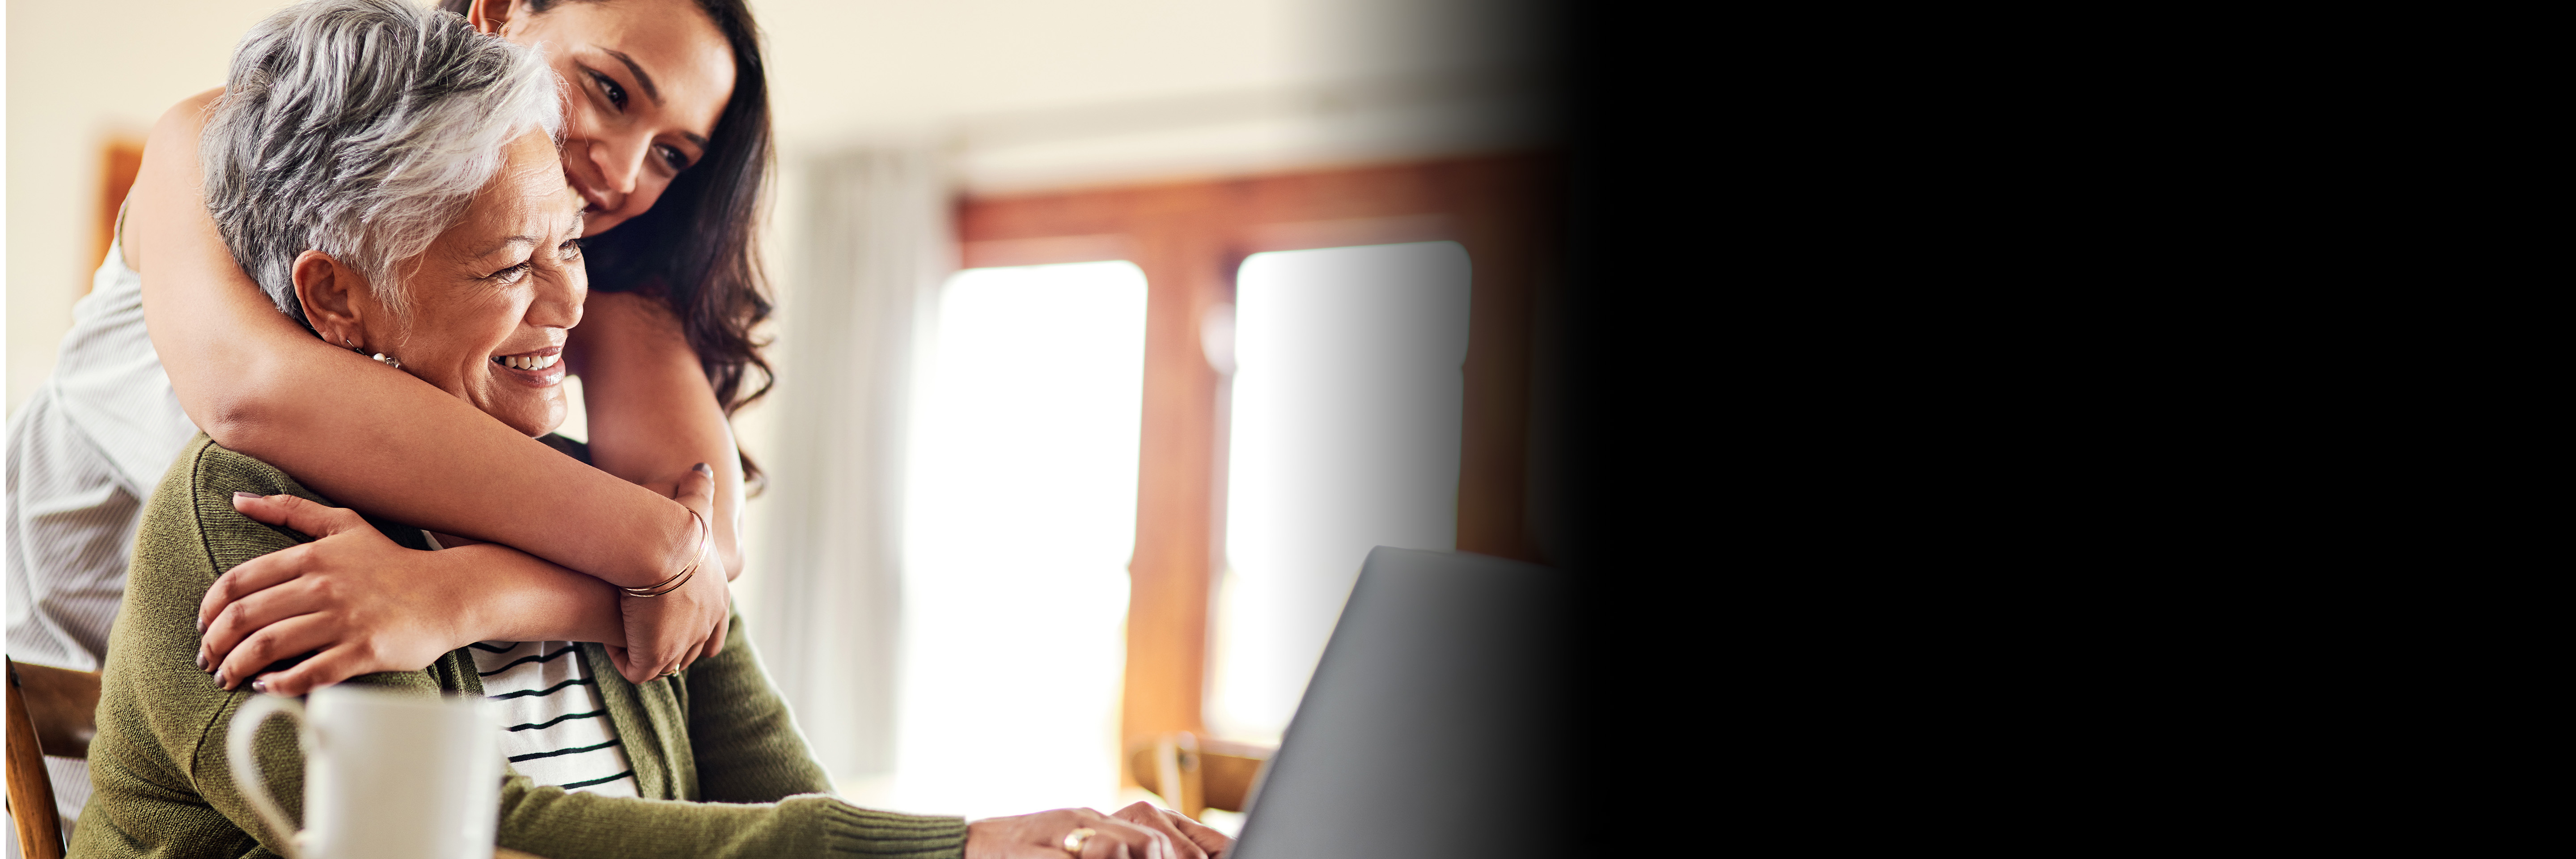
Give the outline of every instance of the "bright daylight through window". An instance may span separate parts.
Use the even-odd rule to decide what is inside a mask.
[[[935,339],[924,349],[909,463],[904,586],[904,631],[894,804],[904,810],[984,816],[1070,806],[1117,808],[1119,715],[1129,563],[1134,536],[1146,310],[1144,273],[1128,262],[973,269],[955,274],[942,290]]]
[[[1275,742],[1288,723],[1368,551],[1376,545],[1435,550],[1454,549],[1470,283],[1468,254],[1455,242],[1429,242],[1254,254],[1243,263],[1237,278],[1226,533],[1229,568],[1222,576],[1213,627],[1215,668],[1207,713],[1212,731],[1225,738]]]

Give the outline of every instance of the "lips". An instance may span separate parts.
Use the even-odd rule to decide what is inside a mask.
[[[567,183],[586,201],[585,214],[600,214],[614,211],[615,207],[610,204],[606,193],[595,188],[570,171],[566,171]]]
[[[495,374],[515,378],[538,387],[550,386],[561,381],[564,375],[561,359],[562,346],[554,346],[528,352],[493,356],[490,360],[495,366]]]

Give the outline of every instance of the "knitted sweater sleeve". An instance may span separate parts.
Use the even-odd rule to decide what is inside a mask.
[[[826,794],[831,785],[822,768],[814,762],[783,701],[768,683],[740,616],[736,614],[723,652],[684,671],[680,687],[699,802],[661,801],[571,793],[514,775],[504,784],[500,845],[554,859],[679,856],[730,857],[864,856],[945,859],[962,857],[966,828],[962,818],[917,816],[861,809]]]
[[[792,795],[830,792],[834,789],[823,767],[815,761],[785,702],[769,682],[740,613],[734,614],[725,647],[717,656],[697,663],[684,673],[686,719],[693,753],[698,799],[711,802],[740,803],[776,802]]]

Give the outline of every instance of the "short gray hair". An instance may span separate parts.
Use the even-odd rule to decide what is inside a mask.
[[[417,256],[460,218],[473,196],[498,175],[507,143],[535,127],[561,140],[561,82],[535,50],[475,32],[463,18],[396,0],[310,0],[278,12],[256,25],[236,48],[223,93],[199,144],[206,204],[234,257],[281,311],[309,325],[291,282],[294,259],[307,248],[322,251],[366,276],[376,297],[404,319],[410,302],[394,265]]]

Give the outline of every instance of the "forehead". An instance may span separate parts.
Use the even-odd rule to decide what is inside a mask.
[[[625,2],[558,4],[546,17],[559,17],[553,24],[570,32],[558,32],[555,37],[571,43],[625,54],[652,76],[663,99],[662,109],[677,122],[701,134],[710,134],[732,90],[735,75],[731,49],[722,32],[694,0],[629,0]],[[622,67],[623,63],[611,58],[601,58]]]
[[[506,150],[504,166],[472,200],[456,231],[475,233],[549,235],[559,231],[563,223],[577,218],[585,202],[567,184],[554,143],[541,131],[531,130],[513,141]]]

